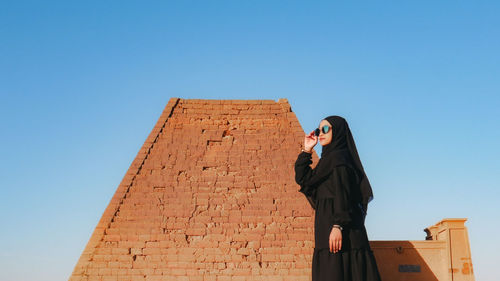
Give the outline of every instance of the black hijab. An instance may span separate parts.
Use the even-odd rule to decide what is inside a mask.
[[[361,198],[361,203],[366,215],[368,203],[373,199],[373,196],[371,186],[365,173],[357,151],[356,146],[347,122],[343,117],[337,116],[329,116],[323,119],[328,121],[332,127],[332,139],[330,143],[322,147],[322,152],[320,160],[315,168],[315,172],[310,180],[309,184],[314,185],[322,181],[328,177],[336,166],[346,165],[354,169],[357,173],[360,179],[359,185]]]

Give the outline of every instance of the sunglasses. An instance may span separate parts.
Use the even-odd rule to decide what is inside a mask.
[[[315,136],[319,136],[321,131],[322,132],[324,133],[322,134],[326,134],[330,131],[331,127],[327,125],[325,125],[321,127],[321,129],[319,128],[315,129],[314,134]]]

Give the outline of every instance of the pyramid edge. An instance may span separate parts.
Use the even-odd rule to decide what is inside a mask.
[[[127,193],[132,182],[135,176],[139,171],[150,150],[161,132],[178,103],[182,99],[178,98],[172,97],[168,102],[158,120],[148,136],[134,159],[128,169],[101,217],[75,266],[68,280],[72,281],[79,280],[85,280],[86,270],[97,244],[102,240],[106,228],[108,227],[119,208],[123,199]]]

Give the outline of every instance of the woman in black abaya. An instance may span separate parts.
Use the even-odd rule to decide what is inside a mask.
[[[315,244],[312,261],[312,281],[381,281],[375,258],[369,244],[364,222],[367,211],[368,204],[373,198],[372,190],[358,155],[354,141],[348,125],[345,119],[339,116],[328,116],[320,122],[320,127],[305,136],[304,146],[295,163],[295,180],[301,187],[299,191],[305,195],[315,212],[314,232],[315,238]],[[311,157],[312,148],[317,144],[318,140],[322,146],[321,157],[316,167],[311,169],[312,162]]]

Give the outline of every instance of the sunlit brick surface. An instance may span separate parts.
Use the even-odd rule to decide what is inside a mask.
[[[158,121],[122,180],[91,237],[69,280],[211,280],[215,281],[256,280],[310,280],[312,255],[314,244],[313,225],[314,213],[294,180],[293,164],[301,148],[304,132],[286,99],[274,100],[190,100],[171,98]],[[316,164],[317,155],[312,157]]]

